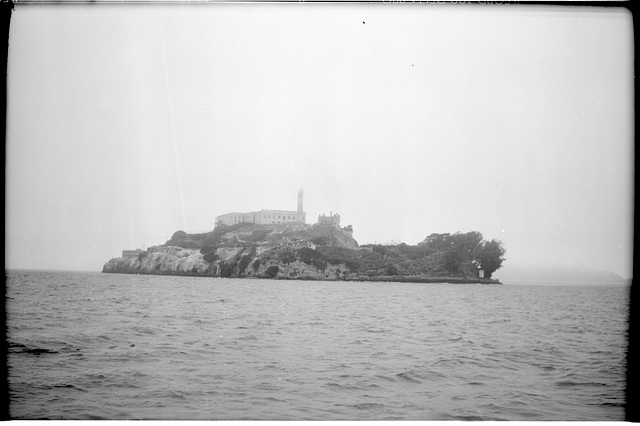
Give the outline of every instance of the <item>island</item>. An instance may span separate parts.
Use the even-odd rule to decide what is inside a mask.
[[[269,279],[375,281],[433,283],[464,283],[501,284],[491,276],[503,264],[505,251],[500,240],[485,241],[479,232],[432,234],[416,245],[399,244],[395,245],[368,244],[360,246],[354,238],[351,225],[344,227],[331,220],[322,220],[312,225],[298,222],[267,224],[244,222],[231,225],[220,223],[210,232],[191,234],[181,231],[175,232],[165,244],[142,250],[124,250],[122,257],[110,259],[103,267],[102,273],[114,273]]]

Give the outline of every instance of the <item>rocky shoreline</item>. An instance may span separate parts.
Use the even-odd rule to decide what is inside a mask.
[[[401,244],[394,246],[369,245],[361,247],[353,238],[351,228],[341,228],[324,224],[308,225],[301,224],[268,226],[241,223],[233,226],[221,226],[208,233],[200,234],[188,234],[179,230],[163,245],[151,247],[146,250],[123,251],[123,257],[110,259],[104,266],[102,272],[131,274],[297,280],[434,283],[469,284],[502,284],[496,280],[479,277],[477,267],[470,258],[459,256],[453,259],[451,249],[441,250],[424,245],[412,246]]]

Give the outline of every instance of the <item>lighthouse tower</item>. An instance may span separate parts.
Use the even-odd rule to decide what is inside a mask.
[[[297,211],[298,221],[302,223],[305,223],[305,215],[303,209],[303,189],[298,190],[298,198]]]

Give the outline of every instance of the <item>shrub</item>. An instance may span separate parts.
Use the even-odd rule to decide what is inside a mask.
[[[319,251],[324,257],[328,263],[333,264],[337,264],[344,263],[352,272],[358,271],[361,267],[362,262],[358,257],[355,250],[343,247],[322,247]]]
[[[210,263],[212,263],[219,258],[216,253],[215,251],[211,251],[207,253],[203,256],[203,258],[204,260]]]
[[[307,264],[312,264],[316,260],[325,260],[323,255],[319,251],[306,247],[298,249],[297,254],[301,261]]]
[[[187,233],[181,230],[177,231],[172,235],[171,240],[180,240],[187,239]]]
[[[200,253],[202,253],[204,255],[208,253],[214,252],[215,253],[218,247],[217,245],[211,245],[207,244],[209,245],[205,245],[201,248]]]
[[[387,250],[384,246],[377,244],[379,245],[374,245],[372,249],[373,252],[379,254],[383,256],[387,254]]]
[[[329,237],[323,236],[318,236],[311,239],[311,242],[317,246],[327,246],[331,243],[331,239]]]
[[[259,259],[256,259],[253,263],[252,265],[255,273],[256,272],[257,272],[260,266],[261,262]]]
[[[219,246],[222,241],[222,235],[210,234],[204,238],[202,242],[203,246],[203,248],[209,246]]]
[[[314,259],[312,262],[313,266],[317,269],[321,271],[325,271],[327,264],[327,263],[325,260],[321,259]]]
[[[385,272],[389,275],[393,276],[394,275],[399,275],[399,271],[397,267],[394,265],[389,265],[388,267],[387,265]]]
[[[288,264],[296,261],[296,257],[295,253],[291,250],[290,249],[286,249],[278,253],[278,255],[279,261],[285,264]]]
[[[463,258],[461,254],[454,248],[448,250],[444,253],[444,257],[445,267],[449,272],[459,272],[462,266]]]
[[[277,275],[279,271],[279,267],[275,265],[271,265],[265,272],[266,276],[272,278],[276,276]]]

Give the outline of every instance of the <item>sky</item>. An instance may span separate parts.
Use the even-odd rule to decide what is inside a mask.
[[[213,230],[216,215],[270,209],[296,210],[298,189],[303,189],[307,223],[316,223],[319,214],[339,213],[359,244],[401,242],[416,244],[432,233],[480,231],[486,240],[499,239],[507,251],[503,269],[552,265],[610,271],[628,278],[632,275],[634,168],[633,73],[633,31],[631,14],[616,8],[541,6],[439,6],[423,4],[292,4],[90,5],[15,5],[11,23],[8,66],[5,248],[7,268],[97,270],[123,250],[163,244],[177,229],[192,233]]]

